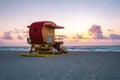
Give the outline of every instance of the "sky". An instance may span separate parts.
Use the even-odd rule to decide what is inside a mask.
[[[120,0],[0,0],[0,46],[26,46],[30,44],[27,44],[26,39],[28,34],[28,30],[27,26],[32,24],[33,22],[42,21],[52,21],[58,25],[63,26],[66,28],[62,30],[56,30],[56,34],[61,34],[65,36],[64,41],[64,45],[69,46],[80,46],[99,45],[120,45]]]

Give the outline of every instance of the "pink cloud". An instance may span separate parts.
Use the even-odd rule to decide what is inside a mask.
[[[113,32],[115,30],[108,29],[108,31]]]
[[[26,30],[22,29],[16,29],[15,27],[15,29],[8,31],[12,34],[19,34],[20,33],[26,34],[30,33]]]
[[[16,34],[18,36],[16,37],[18,40],[22,40],[24,38],[21,36],[17,34],[22,34],[20,33],[27,35],[28,33],[28,31],[23,29],[15,29],[5,32],[4,33],[2,37],[0,37],[1,39],[8,40],[13,40],[13,38],[12,34]]]
[[[116,34],[110,34],[109,37],[113,40],[120,40],[120,35]]]
[[[11,35],[11,32],[4,32],[3,38],[2,36],[1,39],[10,40],[14,39],[13,38]]]
[[[0,45],[5,45],[5,43],[1,41],[0,40]]]
[[[17,39],[22,40],[23,38],[23,37],[19,35],[18,34]]]
[[[83,36],[78,34],[75,36],[71,38],[75,39],[83,39]]]
[[[103,35],[103,32],[101,28],[101,26],[98,25],[92,25],[92,27],[88,30],[88,34],[90,37],[85,37],[79,34],[76,34],[73,38],[73,39],[109,39],[109,38]],[[91,37],[91,38],[90,38]]]
[[[109,39],[109,38],[103,35],[102,31],[101,26],[97,25],[92,25],[92,26],[88,31],[89,36],[90,36],[94,39]]]

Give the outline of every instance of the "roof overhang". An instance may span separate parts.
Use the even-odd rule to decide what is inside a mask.
[[[53,25],[49,24],[44,25],[55,29],[64,29],[64,27],[62,26]]]
[[[56,26],[55,29],[64,29],[64,27],[62,26]]]

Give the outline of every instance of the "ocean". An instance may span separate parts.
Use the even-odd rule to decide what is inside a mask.
[[[68,50],[69,51],[88,51],[86,52],[95,51],[99,51],[103,52],[104,50],[106,52],[111,51],[120,52],[120,45],[116,45],[118,46],[65,46]],[[30,46],[0,46],[0,51],[29,51],[30,50]]]

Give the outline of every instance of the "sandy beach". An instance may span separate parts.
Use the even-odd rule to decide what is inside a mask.
[[[78,52],[72,51],[74,52],[68,52],[71,54],[51,57],[24,57],[18,56],[23,53],[27,53],[29,52],[15,51],[1,51],[0,54],[0,80],[120,80],[120,52]]]

